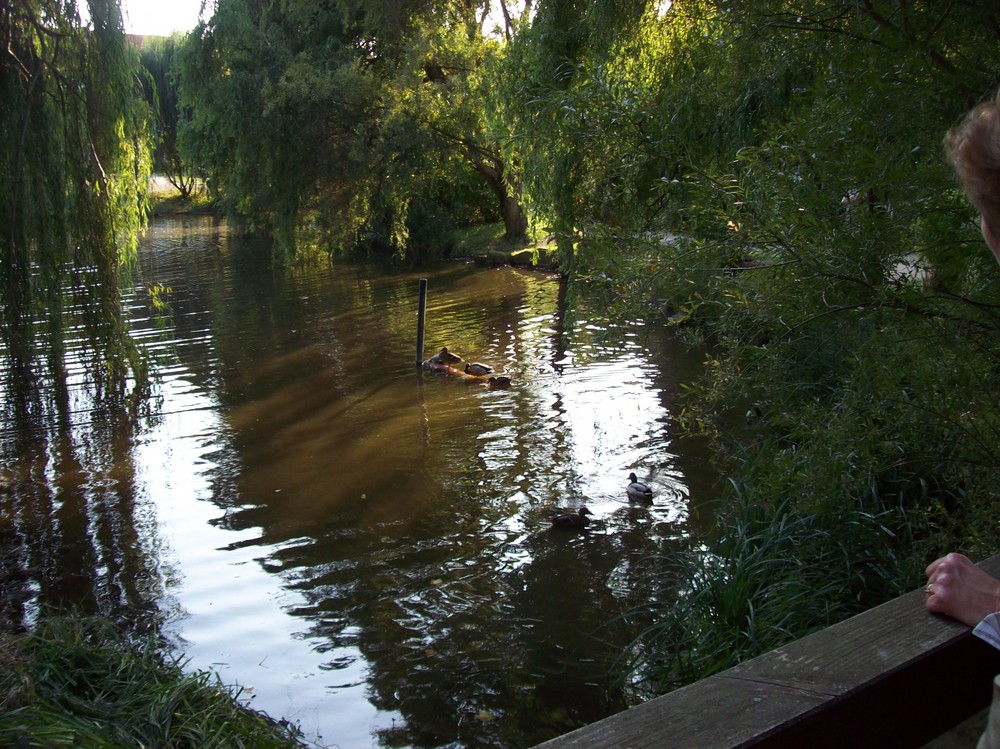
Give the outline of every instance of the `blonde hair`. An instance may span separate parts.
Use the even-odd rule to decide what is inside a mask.
[[[965,116],[960,124],[950,129],[946,135],[944,142],[948,159],[958,175],[967,197],[979,211],[994,234],[1000,236],[1000,92],[996,99],[978,105]]]

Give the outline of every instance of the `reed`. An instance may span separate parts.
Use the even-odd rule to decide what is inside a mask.
[[[737,491],[733,497],[738,511],[722,524],[718,539],[688,553],[666,555],[658,560],[660,589],[651,600],[628,613],[629,617],[649,623],[623,656],[622,673],[635,685],[657,694],[706,677],[824,627],[905,591],[910,581],[900,576],[899,539],[892,531],[887,513],[877,515],[854,508],[798,511],[787,501],[773,507],[756,502],[753,496]]]
[[[182,662],[163,654],[153,638],[133,638],[121,632],[105,619],[75,616],[46,618],[31,634],[0,636],[0,746],[33,747],[129,747],[191,749],[252,747],[282,749],[305,746],[296,727],[249,708],[239,701],[241,690],[231,691],[210,673],[185,673]]]

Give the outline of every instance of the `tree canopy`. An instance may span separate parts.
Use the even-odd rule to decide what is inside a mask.
[[[326,232],[337,247],[371,242],[400,252],[416,243],[429,229],[442,223],[481,221],[490,196],[517,189],[481,121],[481,101],[474,102],[477,70],[485,63],[487,43],[479,32],[483,20],[474,14],[475,4],[456,2],[420,3],[282,3],[221,0],[212,18],[193,32],[180,56],[179,75],[181,102],[192,114],[180,127],[180,144],[210,175],[211,185],[225,211],[249,225],[273,233],[285,255],[294,253],[296,231],[307,223]],[[481,185],[470,179],[469,166],[483,177]],[[511,231],[524,234],[523,222]]]

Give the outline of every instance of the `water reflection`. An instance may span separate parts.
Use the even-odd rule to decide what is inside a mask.
[[[671,412],[678,383],[690,378],[696,359],[658,329],[612,325],[584,303],[568,316],[562,287],[554,277],[507,268],[487,270],[452,264],[419,275],[352,263],[273,272],[266,260],[270,250],[238,244],[209,219],[157,222],[143,249],[141,283],[169,286],[170,314],[154,314],[141,292],[132,301],[135,332],[161,364],[155,413],[136,430],[82,418],[34,447],[5,443],[3,532],[17,569],[49,569],[42,581],[28,573],[17,604],[20,615],[48,596],[42,583],[62,586],[63,597],[90,597],[101,610],[157,606],[197,668],[211,668],[247,687],[257,707],[296,721],[322,743],[340,746],[527,746],[616,711],[631,698],[609,678],[609,668],[636,632],[618,615],[649,594],[648,555],[683,546],[692,532],[692,506],[712,492],[702,456],[672,439]],[[414,368],[417,280],[428,276],[427,351],[444,345],[514,376],[515,387],[501,392]],[[587,505],[596,520],[584,533],[556,534],[546,529],[554,509]],[[623,491],[633,469],[658,492],[652,507],[632,506]],[[40,549],[27,541],[30,527],[55,536]]]

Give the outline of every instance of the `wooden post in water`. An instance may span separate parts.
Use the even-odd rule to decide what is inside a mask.
[[[418,316],[417,327],[416,358],[416,366],[421,366],[423,361],[424,335],[426,307],[427,291],[427,279],[419,279],[419,286]]]

